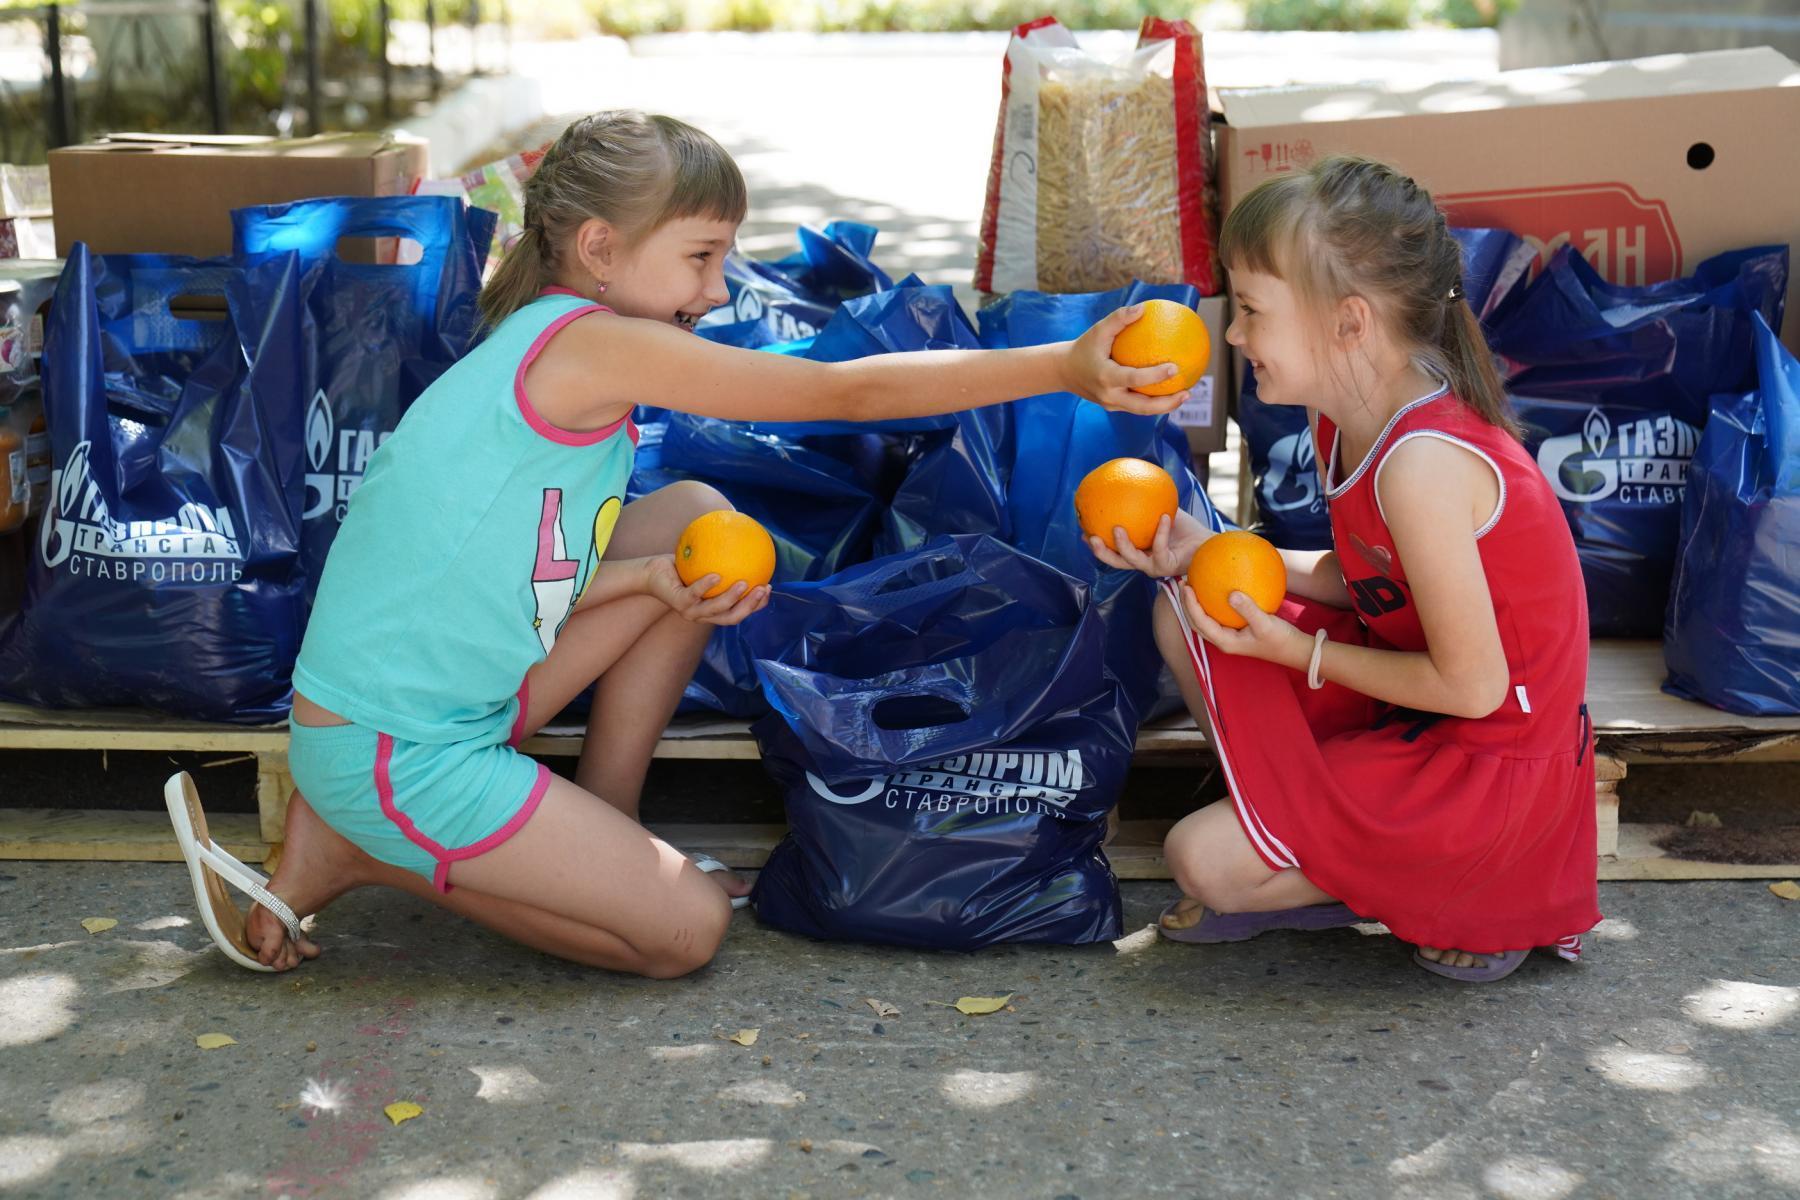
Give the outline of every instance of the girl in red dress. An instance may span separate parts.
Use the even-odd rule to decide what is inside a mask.
[[[1537,946],[1576,959],[1582,934],[1598,923],[1592,731],[1584,702],[1588,642],[1585,591],[1571,535],[1556,500],[1518,435],[1477,321],[1461,291],[1461,254],[1432,198],[1412,180],[1373,160],[1337,157],[1261,185],[1231,211],[1220,242],[1238,311],[1225,337],[1253,367],[1262,402],[1307,406],[1335,544],[1330,552],[1283,551],[1291,595],[1273,616],[1235,592],[1229,602],[1248,624],[1233,630],[1208,617],[1180,577],[1208,530],[1186,514],[1164,523],[1148,552],[1135,550],[1122,532],[1091,544],[1101,560],[1165,580],[1155,615],[1156,636],[1197,721],[1210,732],[1232,796],[1186,817],[1169,833],[1164,854],[1183,893],[1159,923],[1165,937],[1192,942],[1234,941],[1279,928],[1313,929],[1377,919],[1418,949],[1414,960],[1431,972],[1474,983],[1504,978]]]

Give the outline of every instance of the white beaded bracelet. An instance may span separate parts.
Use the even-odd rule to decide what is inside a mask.
[[[1320,628],[1315,635],[1315,643],[1308,668],[1307,677],[1309,688],[1316,690],[1322,689],[1324,683],[1319,674],[1322,663],[1322,653],[1328,639],[1327,632],[1324,628]]]

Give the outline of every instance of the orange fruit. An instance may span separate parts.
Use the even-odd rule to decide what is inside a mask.
[[[1104,463],[1085,476],[1075,492],[1074,503],[1081,528],[1088,536],[1098,536],[1109,545],[1113,544],[1115,527],[1123,527],[1133,545],[1142,550],[1151,547],[1161,515],[1173,516],[1178,506],[1178,491],[1172,478],[1159,466],[1138,458],[1118,458]]]
[[[1113,361],[1128,367],[1148,367],[1172,362],[1179,368],[1177,374],[1162,382],[1137,389],[1141,394],[1157,396],[1170,395],[1193,386],[1206,371],[1211,355],[1210,333],[1205,323],[1196,312],[1184,305],[1168,300],[1152,299],[1145,302],[1141,316],[1116,336],[1110,351]]]
[[[1196,551],[1191,561],[1187,580],[1203,610],[1221,625],[1236,629],[1245,627],[1247,622],[1227,601],[1233,591],[1243,591],[1265,612],[1272,613],[1279,607],[1286,593],[1287,572],[1279,551],[1266,539],[1245,531],[1225,531],[1208,538]]]
[[[701,516],[689,524],[679,538],[674,555],[677,572],[683,583],[690,586],[707,575],[717,574],[721,581],[704,596],[709,599],[721,594],[741,580],[753,589],[772,581],[776,563],[775,545],[767,530],[753,518],[733,510],[719,510]]]

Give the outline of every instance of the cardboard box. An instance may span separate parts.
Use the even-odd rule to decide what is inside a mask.
[[[99,142],[50,151],[49,160],[57,254],[65,257],[75,242],[86,242],[95,253],[161,253],[212,256],[230,253],[232,237],[229,213],[233,208],[333,195],[379,196],[408,194],[427,168],[426,142],[385,133],[328,135],[291,140],[245,137],[172,138],[131,134],[113,135]]]
[[[1520,71],[1402,91],[1379,84],[1220,90],[1224,123],[1215,125],[1225,211],[1263,180],[1335,153],[1363,154],[1394,164],[1430,190],[1456,225],[1505,227],[1533,242],[1545,257],[1564,242],[1573,243],[1607,279],[1635,286],[1681,276],[1715,253],[1762,244],[1800,245],[1800,66],[1771,48],[1755,48]],[[1800,271],[1794,273],[1787,302],[1786,345],[1800,352]]]
[[[1205,323],[1211,336],[1211,358],[1205,373],[1192,389],[1190,400],[1173,414],[1174,422],[1185,429],[1191,451],[1197,462],[1204,463],[1206,455],[1224,449],[1226,442],[1226,419],[1230,398],[1230,380],[1226,371],[1232,357],[1224,338],[1230,317],[1226,296],[1200,297],[1195,309]]]

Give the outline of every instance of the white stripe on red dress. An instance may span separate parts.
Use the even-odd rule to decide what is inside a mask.
[[[1225,775],[1232,798],[1246,832],[1263,858],[1286,868],[1298,868],[1299,864],[1291,851],[1265,827],[1241,793],[1220,733],[1221,722],[1214,698],[1204,641],[1190,627],[1183,609],[1178,584],[1170,579],[1163,583],[1183,632],[1214,732],[1214,749]]]

